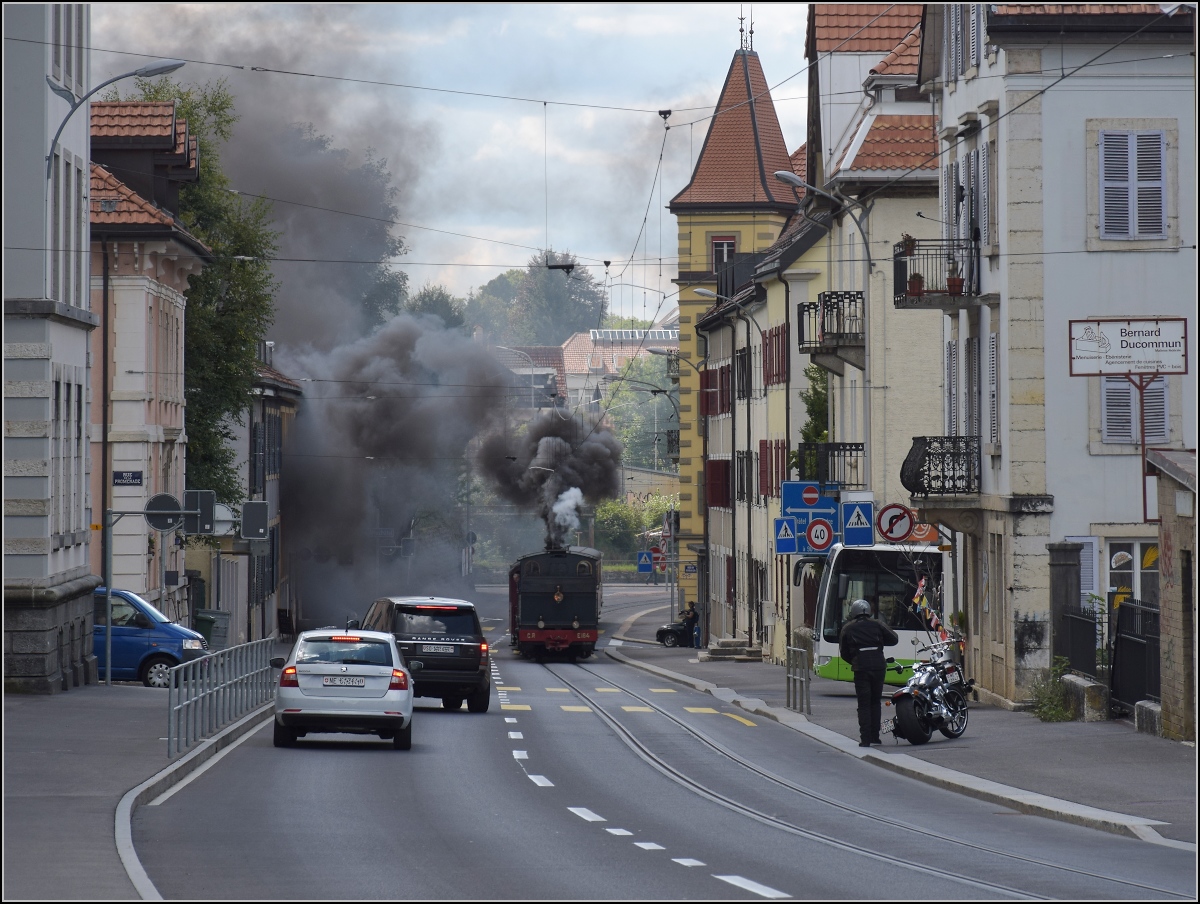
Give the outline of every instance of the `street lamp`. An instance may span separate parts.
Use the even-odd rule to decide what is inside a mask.
[[[862,222],[851,208],[856,207],[862,211],[864,216],[869,215],[872,205],[864,205],[859,201],[841,196],[836,196],[807,183],[790,171],[777,171],[773,174],[777,180],[797,188],[804,188],[831,201],[844,208],[855,222],[862,238],[868,266],[868,271],[873,270],[873,262],[871,258],[867,236]]]
[[[53,151],[66,124],[75,111],[87,101],[90,97],[103,88],[125,78],[132,77],[150,78],[176,71],[185,65],[185,61],[173,59],[159,60],[135,70],[104,81],[76,101],[72,92],[56,84],[49,75],[45,78],[51,90],[72,106],[59,126],[51,143],[46,159],[47,166],[46,179],[50,180],[53,157]]]
[[[519,350],[501,346],[494,346],[498,349],[511,352],[515,354],[520,355],[528,360],[529,364],[530,380],[530,386],[531,418],[535,409],[534,386],[534,374],[533,370],[534,366],[531,355]]]

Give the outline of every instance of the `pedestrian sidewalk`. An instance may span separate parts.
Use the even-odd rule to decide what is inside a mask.
[[[604,651],[614,658],[705,691],[730,704],[778,721],[842,752],[923,781],[1026,812],[1178,846],[1184,844],[1197,849],[1197,763],[1195,746],[1139,733],[1126,721],[1044,723],[1031,714],[971,702],[967,731],[953,741],[937,733],[926,745],[914,746],[885,734],[883,748],[859,748],[854,685],[815,677],[811,689],[812,716],[806,717],[787,709],[784,667],[768,663],[715,661],[698,662],[696,649],[664,647],[654,642],[655,630],[673,614],[666,604],[634,613],[613,635]],[[883,707],[885,721],[892,709]]]

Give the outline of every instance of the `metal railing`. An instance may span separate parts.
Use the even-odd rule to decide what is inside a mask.
[[[974,297],[980,294],[979,265],[980,249],[978,243],[967,239],[911,239],[894,244],[893,252],[894,304],[898,306],[920,305],[927,296]],[[944,303],[948,298],[937,298]]]
[[[808,649],[788,646],[786,650],[786,705],[789,710],[811,716],[811,666]]]
[[[276,639],[270,638],[232,647],[172,668],[168,690],[168,706],[167,753],[172,757],[213,734],[253,709],[274,698],[276,682],[269,662]]]
[[[1113,703],[1132,710],[1135,704],[1142,700],[1160,701],[1160,612],[1158,603],[1127,598],[1115,607],[1115,628],[1110,686],[1110,698]]]
[[[1092,608],[1079,605],[1065,605],[1060,612],[1054,655],[1065,655],[1069,662],[1071,670],[1095,679],[1098,674],[1096,659],[1097,641],[1097,616]]]
[[[913,438],[913,444],[901,468],[900,477],[901,483],[911,494],[920,496],[974,494],[980,493],[981,455],[981,438],[977,436],[928,436]]]
[[[680,430],[666,430],[667,448],[667,456],[677,461],[680,454]]]
[[[865,461],[865,448],[863,443],[802,443],[797,446],[797,480],[818,482],[823,486],[849,489],[866,488]]]
[[[863,346],[865,339],[864,310],[863,292],[858,291],[832,291],[819,294],[817,302],[802,302],[797,305],[798,349],[801,353],[845,345]]]

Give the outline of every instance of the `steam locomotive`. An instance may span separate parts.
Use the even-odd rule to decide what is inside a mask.
[[[584,547],[548,548],[543,552],[521,556],[509,569],[510,632],[512,645],[523,655],[540,660],[548,654],[564,654],[571,660],[589,657],[595,650],[602,603],[602,555],[598,550]]]

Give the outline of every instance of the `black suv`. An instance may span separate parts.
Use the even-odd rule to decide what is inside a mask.
[[[474,604],[468,601],[434,597],[385,597],[375,601],[368,610],[362,624],[362,629],[392,632],[406,661],[423,663],[414,677],[415,697],[441,697],[445,709],[458,710],[465,699],[471,713],[485,713],[490,705],[490,673],[488,649]]]

